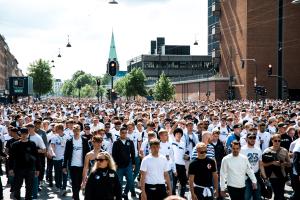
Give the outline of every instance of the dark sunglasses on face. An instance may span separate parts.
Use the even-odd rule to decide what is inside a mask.
[[[204,150],[206,151],[202,151],[199,149],[196,150],[201,154],[204,154],[208,151]]]
[[[273,142],[281,142],[281,140],[273,140]]]
[[[98,162],[102,162],[108,159],[99,158],[98,159],[94,159]]]
[[[252,139],[255,140],[257,138],[255,137],[248,137],[248,139]]]

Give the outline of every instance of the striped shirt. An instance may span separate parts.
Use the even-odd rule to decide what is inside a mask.
[[[215,151],[213,145],[209,144],[207,144],[207,150],[206,155],[208,158],[215,159]],[[196,147],[194,147],[192,153],[191,160],[195,160],[197,157],[198,156]]]

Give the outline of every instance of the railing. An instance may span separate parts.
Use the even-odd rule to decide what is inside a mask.
[[[170,78],[171,82],[190,81],[188,80],[192,80],[205,79],[212,77],[220,77],[220,74],[216,73],[216,71],[215,70],[212,70],[208,71],[208,73],[196,75],[190,76],[179,77],[181,76],[176,77],[172,77]],[[155,84],[157,80],[147,80],[146,83],[146,85],[151,85]]]

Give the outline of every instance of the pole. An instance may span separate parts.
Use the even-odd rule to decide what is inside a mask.
[[[255,61],[255,84],[254,82],[256,88],[257,84],[257,64],[255,59],[254,63]],[[257,103],[257,92],[255,89],[255,100]]]
[[[281,77],[283,76],[283,0],[277,0],[278,5],[277,6],[278,11],[277,22],[278,23],[277,26],[277,48],[277,75]],[[282,99],[283,97],[282,91],[283,91],[283,83],[282,79],[277,79],[277,90],[278,94],[277,94],[279,99]]]
[[[98,105],[100,101],[99,100],[100,95],[99,90],[99,85],[97,85],[97,95]]]
[[[113,96],[113,76],[111,76],[111,95],[110,93],[111,100],[112,105],[114,103]]]

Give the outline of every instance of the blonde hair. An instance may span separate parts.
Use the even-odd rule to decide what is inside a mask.
[[[116,165],[113,159],[109,153],[105,151],[101,152],[95,157],[97,158],[102,155],[108,160],[108,168],[112,170],[116,171]],[[91,171],[92,172],[96,171],[99,168],[97,163],[96,161]]]

